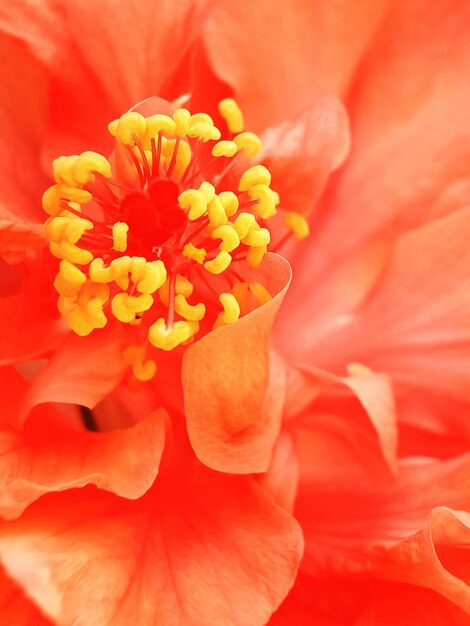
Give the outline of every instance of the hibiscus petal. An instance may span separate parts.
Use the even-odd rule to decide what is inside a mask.
[[[373,589],[371,599],[360,618],[353,626],[397,626],[414,626],[428,624],[434,626],[467,626],[469,622],[469,615],[441,596],[430,590],[404,585],[389,585],[379,589]]]
[[[299,468],[298,466],[297,455],[293,439],[290,433],[281,431],[275,445],[270,465],[266,472],[257,476],[258,481],[262,486],[266,490],[273,496],[276,502],[287,510],[293,512],[297,489]]]
[[[40,200],[42,190],[48,182],[38,166],[41,141],[43,140],[46,115],[47,96],[45,79],[43,70],[27,51],[10,37],[0,35],[0,79],[2,86],[2,105],[0,109],[0,135],[2,139],[2,147],[0,153],[0,208],[5,208],[16,215],[28,220],[39,221],[41,217],[41,207]]]
[[[22,412],[23,419],[33,407],[42,403],[52,402],[77,404],[92,408],[118,385],[127,367],[122,357],[122,337],[115,325],[93,333],[87,337],[79,337],[71,332],[44,368],[34,380],[25,399]]]
[[[262,626],[282,600],[293,582],[302,548],[302,541],[297,524],[285,510],[279,507],[248,479],[229,477],[206,472],[194,471],[180,483],[173,480],[165,487],[157,482],[151,495],[135,503],[127,503],[113,496],[87,489],[43,498],[28,509],[20,519],[0,526],[0,554],[7,571],[19,584],[28,586],[28,592],[42,609],[58,624],[74,624],[78,626],[115,626],[126,623],[130,618],[141,626],[174,626],[178,624],[214,626]],[[31,571],[37,572],[36,580],[31,580]]]
[[[468,31],[470,26],[470,12],[456,0],[451,4],[440,2],[430,6],[423,0],[411,0],[405,3],[395,2],[360,67],[348,101],[354,145],[348,164],[319,207],[315,228],[318,257],[313,262],[312,272],[321,271],[378,233],[395,234],[428,220],[430,206],[448,185],[468,176],[467,164],[470,157],[470,129],[466,112],[470,96]]]
[[[164,445],[166,413],[160,410],[154,411],[131,428],[95,433],[86,431],[69,424],[60,412],[51,407],[41,407],[34,411],[21,431],[14,430],[9,424],[14,418],[27,387],[26,383],[13,369],[3,368],[0,379],[0,403],[3,409],[0,418],[0,515],[9,519],[19,516],[27,506],[47,492],[64,490],[85,485],[90,483],[126,498],[136,499],[148,490],[155,479]]]
[[[262,132],[263,150],[260,159],[272,173],[272,186],[280,195],[283,209],[307,215],[315,204],[321,193],[331,172],[342,164],[349,149],[349,133],[347,115],[340,101],[332,97],[323,97],[316,100],[314,104],[296,118]]]
[[[39,224],[29,224],[13,219],[0,219],[0,254],[1,256],[23,253],[27,250],[33,250],[45,246],[46,244],[42,229]]]
[[[205,42],[211,63],[219,76],[233,87],[252,128],[259,130],[268,125],[278,123],[310,106],[319,90],[341,92],[346,88],[357,63],[390,3],[386,0],[361,0],[353,5],[346,0],[332,3],[327,1],[292,0],[288,3],[263,0],[257,2],[255,12],[249,3],[224,0],[216,3],[206,30]]]
[[[9,265],[0,260],[0,318],[2,322],[0,326],[0,366],[17,363],[36,358],[52,350],[59,345],[65,334],[64,324],[60,319],[55,302],[52,298],[53,289],[51,284],[44,284],[48,278],[40,258],[32,262]]]
[[[315,432],[318,426],[317,416],[332,411],[330,427],[335,420],[340,427],[341,414],[347,414],[347,420],[343,420],[343,434],[350,437],[356,429],[356,436],[369,436],[372,427],[383,458],[392,472],[396,469],[397,429],[395,409],[392,389],[389,379],[380,373],[375,373],[358,364],[351,364],[348,369],[349,377],[340,377],[321,369],[304,366],[291,367],[291,372],[296,372],[296,380],[295,395],[305,399],[300,405],[297,397],[292,400],[292,393],[288,393],[285,409],[285,413],[288,418],[287,426],[307,425]],[[350,393],[356,399],[369,420],[354,419],[356,412],[353,407],[342,412],[344,405],[344,386]]]
[[[235,473],[249,473],[265,471],[268,467],[274,443],[279,430],[284,388],[284,369],[274,357],[270,358],[268,343],[271,329],[290,280],[290,266],[281,256],[269,255],[258,273],[258,278],[274,297],[233,324],[220,327],[188,348],[183,358],[182,376],[188,432],[195,453],[202,462],[214,469]]]
[[[400,396],[400,407],[412,403],[406,411],[406,420],[413,420],[412,409],[414,404],[415,422],[419,423],[424,407],[429,414],[437,413],[436,393],[449,400],[469,402],[468,365],[470,338],[468,321],[469,297],[468,270],[470,263],[468,240],[470,233],[470,210],[462,210],[410,231],[400,237],[390,254],[381,276],[366,302],[355,310],[335,319],[315,336],[316,324],[300,322],[298,313],[293,309],[293,320],[280,319],[286,323],[278,337],[287,346],[289,327],[301,328],[295,356],[302,361],[311,362],[339,372],[348,362],[359,361],[377,371],[384,372],[391,377]],[[435,425],[443,432],[452,425],[453,432],[465,433],[465,428],[455,424],[455,420],[450,414],[442,426],[443,420],[439,419]],[[419,398],[423,406],[417,408],[414,393],[418,387],[420,391]]]
[[[52,626],[52,622],[45,618],[25,595],[23,591],[12,581],[8,577],[0,568],[0,622],[6,626],[14,625],[15,626]]]
[[[307,545],[304,566],[312,575],[327,571],[331,574],[365,576],[428,587],[436,591],[470,613],[470,597],[467,553],[470,540],[469,514],[465,512],[470,505],[468,486],[470,454],[452,461],[445,462],[410,460],[402,463],[396,482],[387,488],[373,481],[358,483],[349,473],[347,482],[324,483],[322,487],[310,478],[305,482],[298,500],[297,514],[305,531]],[[317,501],[322,501],[322,508],[316,507],[312,501],[312,488]]]

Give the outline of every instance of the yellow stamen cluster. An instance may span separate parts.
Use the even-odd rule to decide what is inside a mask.
[[[191,114],[186,108],[176,109],[172,115],[158,114],[145,117],[134,110],[109,123],[109,132],[115,138],[126,167],[116,170],[104,156],[91,152],[56,159],[53,164],[55,184],[43,194],[43,208],[49,216],[44,226],[51,253],[61,261],[54,285],[59,295],[58,308],[76,334],[83,336],[105,326],[111,317],[146,335],[124,350],[124,357],[138,380],[149,380],[156,372],[156,361],[145,358],[149,346],[166,351],[192,342],[200,331],[235,322],[250,309],[268,301],[272,295],[258,282],[243,282],[231,268],[234,261],[243,261],[251,267],[259,267],[272,238],[265,222],[277,213],[279,196],[271,187],[271,173],[260,163],[243,171],[232,189],[218,190],[229,167],[226,160],[258,156],[261,149],[260,137],[244,129],[243,115],[235,101],[227,98],[219,104],[219,111],[229,130],[229,137],[224,138],[210,116],[204,113]],[[173,238],[166,251],[166,242],[152,248],[135,228],[122,206],[129,193],[149,203],[151,185],[169,180],[175,186],[178,208],[185,221],[178,232],[168,231]],[[197,144],[213,142],[210,152],[223,171],[211,182],[204,180],[197,161]],[[214,318],[207,320],[208,306],[204,300],[211,276],[225,273],[231,289],[218,294]],[[284,225],[300,239],[309,231],[306,221],[297,213],[285,213]],[[179,268],[192,268],[191,281]],[[175,262],[163,262],[174,254]],[[124,172],[124,182],[118,177]]]

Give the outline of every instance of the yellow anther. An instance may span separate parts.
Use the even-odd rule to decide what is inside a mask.
[[[167,328],[164,318],[160,318],[148,329],[148,338],[154,347],[167,351],[172,350],[189,339],[192,335],[192,326],[186,321],[176,321],[171,328]]]
[[[42,206],[45,212],[50,215],[56,215],[62,212],[64,207],[63,206],[62,200],[64,197],[61,189],[61,185],[57,184],[48,188],[44,193],[42,197]]]
[[[62,260],[60,263],[60,268],[59,272],[62,277],[67,281],[72,284],[81,285],[85,283],[87,279],[86,273],[84,273],[74,265],[67,260]]]
[[[204,142],[211,140],[217,141],[221,138],[221,133],[219,129],[212,125],[208,124],[204,122],[198,122],[191,125],[187,132],[187,135],[192,138],[197,138]]]
[[[146,126],[145,118],[139,112],[127,112],[121,116],[119,120],[115,120],[108,125],[108,129],[111,135],[117,138],[123,145],[133,145],[135,142],[135,138],[140,139],[145,136]]]
[[[211,125],[214,125],[214,122],[210,115],[209,115],[205,113],[198,113],[191,115],[190,121],[191,125],[194,124],[201,122]]]
[[[113,226],[112,230],[113,236],[113,249],[117,251],[122,252],[126,251],[127,247],[127,234],[129,230],[128,224],[123,222],[116,222]]]
[[[95,173],[98,173],[109,179],[112,175],[111,166],[107,159],[101,154],[91,151],[86,151],[80,155],[73,167],[72,174],[74,181],[80,184],[86,184],[95,181]]]
[[[79,159],[79,155],[71,155],[69,156],[61,156],[55,159],[52,164],[54,178],[57,183],[66,185],[75,186],[76,182],[73,173],[74,167]]]
[[[236,194],[230,191],[225,191],[218,194],[218,197],[226,213],[227,217],[231,217],[237,213],[239,206],[239,202],[238,198]]]
[[[146,128],[146,135],[147,139],[155,138],[160,132],[164,135],[170,136],[175,134],[176,128],[175,121],[169,116],[161,114],[156,114],[149,117],[145,118]]]
[[[69,241],[63,240],[59,245],[60,251],[62,256],[59,258],[68,259],[71,263],[81,265],[85,265],[91,262],[93,258],[93,254],[87,250],[82,249],[71,243]]]
[[[306,219],[300,214],[296,212],[287,212],[284,217],[284,226],[293,232],[298,239],[302,239],[306,238],[309,234],[309,225]]]
[[[191,220],[195,220],[204,215],[207,210],[207,205],[204,194],[200,191],[195,189],[188,189],[179,194],[178,201],[181,208],[188,210],[188,218]]]
[[[121,289],[125,291],[129,286],[129,279],[128,274],[130,270],[131,263],[131,259],[128,255],[117,258],[111,261],[110,267],[111,271],[111,275],[113,279],[118,285]]]
[[[76,296],[80,292],[82,284],[75,282],[68,282],[60,273],[56,275],[53,285],[56,290],[61,296],[70,297]]]
[[[111,273],[113,279],[120,278],[127,275],[131,268],[131,257],[126,255],[126,256],[119,257],[111,261],[110,267]]]
[[[227,215],[223,206],[218,196],[215,196],[209,204],[207,209],[210,222],[213,227],[217,227],[221,225],[226,224],[228,221]]]
[[[239,319],[240,315],[240,306],[235,296],[231,293],[223,293],[218,297],[224,309],[223,318],[223,322],[227,324],[233,323]]]
[[[65,317],[76,304],[76,298],[72,296],[73,297],[64,296],[60,294],[57,303],[57,307],[61,315]]]
[[[104,328],[108,321],[104,313],[103,308],[103,301],[99,298],[93,298],[88,301],[86,308],[86,311],[89,319],[95,328]]]
[[[265,166],[261,165],[255,165],[244,172],[241,177],[239,182],[238,191],[247,191],[255,185],[261,184],[265,185],[270,186],[271,182],[271,174]]]
[[[220,113],[223,119],[225,120],[230,131],[234,133],[239,133],[243,131],[244,127],[244,122],[243,115],[237,103],[230,97],[219,102],[218,107]]]
[[[109,296],[109,286],[106,284],[101,284],[88,281],[83,287],[78,295],[78,302],[82,308],[86,308],[90,299],[97,298],[101,300],[104,304],[108,300]]]
[[[199,303],[196,305],[190,305],[187,301],[184,295],[178,294],[175,298],[175,309],[176,313],[188,321],[199,321],[203,319],[205,314],[206,308],[203,303]]]
[[[149,294],[142,294],[138,296],[128,296],[126,303],[127,308],[135,313],[140,313],[144,312],[148,310],[152,307],[154,301],[152,296]]]
[[[251,228],[248,233],[243,239],[243,243],[249,246],[260,247],[265,246],[269,244],[271,239],[270,232],[268,229],[264,228],[254,229],[256,228]]]
[[[104,267],[104,262],[102,258],[96,257],[98,258],[93,259],[89,266],[89,274],[90,278],[93,282],[100,283],[109,283],[113,281],[113,277],[110,267]]]
[[[136,284],[141,281],[145,277],[147,261],[144,257],[133,256],[131,259],[130,269],[132,282]]]
[[[247,263],[250,267],[255,268],[260,266],[262,262],[267,251],[267,246],[262,246],[258,247],[249,247],[247,254]]]
[[[185,140],[180,140],[178,146],[174,170],[177,176],[181,177],[184,173],[190,162],[192,154],[189,144]],[[176,139],[171,139],[164,142],[162,146],[162,154],[164,158],[164,162],[168,166],[172,160],[176,145]]]
[[[188,134],[190,123],[191,114],[187,109],[181,108],[175,110],[173,114],[173,119],[175,123],[175,136],[182,137]]]
[[[223,140],[216,143],[212,149],[212,155],[215,157],[232,157],[236,154],[238,150],[238,145],[233,141]]]
[[[154,377],[157,369],[155,361],[151,360],[143,361],[145,354],[145,348],[134,345],[130,345],[124,349],[122,353],[124,361],[132,367],[133,374],[138,380],[147,381]]]
[[[138,282],[136,287],[138,292],[145,294],[151,294],[164,285],[167,278],[167,272],[164,264],[161,260],[157,260],[146,263],[146,265],[144,278]]]
[[[132,370],[134,375],[137,380],[144,382],[148,381],[154,378],[157,368],[155,361],[150,359],[145,362],[139,359],[135,361],[132,365]]]
[[[93,223],[86,219],[77,217],[76,219],[72,219],[67,226],[64,232],[64,236],[70,243],[75,244],[80,240],[83,235],[85,231],[93,229]]]
[[[48,218],[45,223],[44,228],[45,235],[49,241],[54,241],[52,242],[58,243],[62,240],[66,228],[72,219],[68,217],[57,216],[57,217]]]
[[[276,214],[275,194],[267,185],[261,184],[255,184],[247,192],[250,198],[253,199],[259,200],[259,204],[253,206],[254,213],[263,219],[267,219]]]
[[[249,290],[252,294],[259,305],[264,304],[272,299],[272,297],[270,293],[261,283],[257,282],[249,282]]]
[[[213,260],[207,261],[204,264],[204,268],[208,271],[213,274],[220,274],[224,272],[229,266],[232,260],[232,259],[229,253],[225,251],[221,251]]]
[[[206,254],[206,250],[203,248],[199,248],[195,247],[192,243],[189,243],[184,246],[183,251],[183,255],[188,258],[193,260],[200,264],[203,264]]]
[[[136,314],[141,313],[151,308],[153,301],[152,296],[146,294],[136,297],[130,296],[126,293],[120,293],[115,295],[111,302],[111,309],[114,316],[120,321],[124,323],[128,323],[134,321]]]
[[[204,196],[207,204],[209,204],[213,199],[215,195],[215,187],[210,183],[206,181],[205,181],[200,184],[199,190]]]
[[[74,332],[80,336],[86,336],[90,334],[95,328],[92,322],[86,312],[81,309],[78,305],[74,305],[70,310],[66,316],[67,321]]]
[[[234,250],[240,245],[240,239],[232,223],[230,223],[223,225],[219,226],[212,231],[211,236],[213,238],[219,238],[223,241],[219,246],[220,250],[224,250],[228,252],[232,252]]]
[[[248,287],[248,283],[244,282],[240,282],[235,284],[232,288],[231,292],[236,299],[239,305],[241,312],[245,311],[247,306],[248,294],[249,290]]]
[[[234,137],[233,140],[237,146],[239,150],[244,152],[246,156],[250,157],[254,157],[258,155],[262,148],[262,143],[260,138],[255,134],[251,132],[242,132]]]
[[[247,236],[249,231],[256,224],[256,220],[253,214],[245,212],[241,212],[237,217],[233,223],[233,225],[240,239],[243,240]]]
[[[175,284],[175,294],[181,294],[188,298],[192,295],[194,287],[192,283],[185,277],[177,273]],[[169,278],[165,283],[159,290],[159,294],[161,302],[168,308],[169,302]]]
[[[71,202],[75,202],[79,204],[85,204],[89,202],[92,198],[92,194],[88,191],[80,188],[62,184],[61,189],[62,197]]]

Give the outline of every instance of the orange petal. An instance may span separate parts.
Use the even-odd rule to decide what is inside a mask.
[[[188,432],[195,453],[202,462],[214,469],[236,473],[248,473],[265,471],[268,467],[273,447],[279,428],[284,390],[284,370],[274,358],[270,358],[268,344],[271,328],[277,314],[290,280],[290,267],[284,259],[276,255],[269,255],[258,273],[258,279],[274,296],[270,301],[243,317],[236,323],[220,327],[188,348],[183,358],[182,375]]]
[[[32,602],[28,599],[23,591],[0,569],[0,623],[6,626],[52,626],[52,623],[42,615]]]
[[[255,12],[248,3],[225,0],[216,3],[205,32],[208,57],[217,74],[233,87],[251,127],[260,130],[268,125],[280,123],[292,114],[297,114],[315,101],[315,95],[320,91],[344,92],[358,62],[388,7],[387,0],[361,0],[353,5],[346,0],[333,3],[327,1],[293,0],[288,3],[263,0],[257,2]]]
[[[166,485],[157,482],[149,496],[135,503],[129,503],[107,494],[87,489],[45,497],[27,509],[21,518],[0,526],[0,554],[8,573],[21,585],[27,586],[29,593],[45,613],[58,623],[80,626],[115,626],[126,623],[130,617],[140,626],[192,623],[208,626],[262,626],[284,598],[294,580],[302,548],[302,541],[298,525],[287,512],[273,503],[250,479],[229,477],[199,469]]]
[[[91,484],[124,497],[134,499],[144,495],[155,479],[164,445],[166,413],[160,410],[153,412],[131,428],[95,433],[86,431],[69,424],[64,415],[52,407],[41,407],[35,410],[21,431],[13,429],[8,422],[12,421],[27,387],[26,383],[13,369],[3,368],[1,373],[0,400],[3,410],[0,422],[0,515],[7,519],[19,516],[27,506],[44,494],[53,491],[59,491]]]
[[[301,311],[293,309],[293,302],[286,302],[287,314],[293,313],[292,319],[281,316],[282,327],[277,338],[286,353],[290,346],[288,339],[292,328],[299,328],[299,341],[295,344],[293,358],[340,372],[348,363],[359,361],[374,370],[386,373],[399,388],[400,394],[406,393],[411,396],[416,388],[420,389],[421,407],[416,407],[415,413],[418,424],[418,412],[438,413],[433,409],[440,397],[468,402],[470,398],[468,379],[468,345],[470,341],[468,314],[470,299],[468,284],[470,220],[470,210],[463,209],[403,234],[399,238],[389,254],[374,288],[365,302],[351,311],[333,318],[327,327],[318,325]],[[316,306],[312,302],[311,309],[315,312]],[[411,399],[416,406],[416,397]]]
[[[282,209],[293,211],[306,215],[312,210],[324,187],[330,173],[341,165],[345,158],[349,149],[349,132],[346,112],[338,99],[331,97],[324,97],[319,99],[298,117],[267,130],[262,134],[263,148],[261,159],[272,174],[272,186],[280,195]]]
[[[328,431],[334,432],[336,423],[338,439],[358,438],[355,445],[364,446],[366,440],[370,448],[363,458],[371,464],[374,459],[374,447],[381,453],[382,458],[393,473],[396,469],[397,429],[395,407],[392,389],[389,379],[385,375],[373,372],[357,364],[349,367],[349,376],[341,377],[321,369],[304,366],[290,367],[289,379],[295,381],[295,387],[287,395],[284,412],[287,427],[297,426],[311,429],[313,439],[318,435],[318,429],[323,430],[322,415],[327,417],[325,423]],[[320,446],[325,450],[325,441]],[[364,421],[364,412],[368,419]],[[348,389],[346,393],[344,387]]]
[[[423,0],[411,0],[405,3],[393,3],[382,27],[362,62],[348,102],[351,119],[354,148],[346,167],[322,202],[317,215],[317,261],[324,267],[340,254],[347,254],[378,233],[397,233],[426,221],[438,196],[451,184],[468,177],[467,164],[470,158],[470,127],[468,120],[470,49],[468,38],[470,15],[457,0],[453,9],[446,3],[433,3],[431,10]],[[332,242],[342,242],[339,247]]]
[[[276,502],[290,512],[294,511],[294,506],[297,490],[298,476],[299,470],[296,451],[293,439],[290,433],[281,431],[274,448],[270,465],[267,472],[257,475],[258,482],[274,497]]]
[[[92,408],[118,385],[127,367],[122,357],[122,338],[119,330],[114,325],[96,332],[87,337],[80,337],[71,333],[57,350],[44,368],[34,380],[24,401],[22,412],[23,419],[33,407],[43,403],[51,402],[77,404]]]

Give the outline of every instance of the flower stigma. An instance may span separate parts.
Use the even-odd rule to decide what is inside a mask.
[[[244,269],[260,267],[271,242],[270,220],[279,212],[279,195],[271,187],[271,172],[259,163],[245,165],[262,151],[261,139],[255,134],[244,130],[243,114],[234,99],[226,99],[219,103],[219,111],[226,128],[223,136],[209,115],[178,108],[170,115],[158,113],[147,117],[133,110],[108,124],[109,133],[115,138],[115,149],[109,159],[95,152],[59,157],[52,162],[55,184],[44,192],[42,204],[46,214],[45,231],[51,254],[60,260],[54,286],[58,294],[58,309],[76,335],[85,336],[115,320],[129,328],[129,342],[122,355],[137,379],[145,381],[155,377],[158,351],[169,351],[189,344],[204,334],[222,325],[235,323],[240,317],[271,299],[268,289],[259,282],[243,278]],[[284,212],[284,227],[295,236],[303,239],[308,233],[307,221],[298,213]]]

